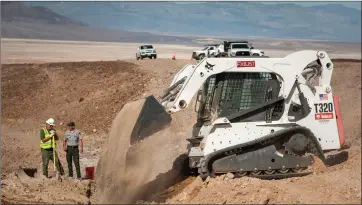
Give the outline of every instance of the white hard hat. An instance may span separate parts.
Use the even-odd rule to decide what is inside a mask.
[[[46,122],[48,124],[52,126],[55,126],[55,120],[53,118],[49,118]]]

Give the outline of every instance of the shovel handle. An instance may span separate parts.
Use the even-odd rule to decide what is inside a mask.
[[[53,152],[53,162],[54,172],[56,169],[56,165],[55,158],[56,160],[55,153],[55,139],[53,134],[52,138]]]

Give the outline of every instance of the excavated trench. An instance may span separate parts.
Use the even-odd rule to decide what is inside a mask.
[[[36,173],[37,173],[38,169],[37,171],[37,168],[23,168],[24,173],[28,176],[34,178]]]

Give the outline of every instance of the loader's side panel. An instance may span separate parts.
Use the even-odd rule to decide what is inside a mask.
[[[251,141],[256,140],[271,133],[276,132],[294,125],[292,123],[284,125],[268,126],[260,126],[256,125],[260,122],[241,122],[237,123],[216,125],[212,129],[211,133],[204,138],[202,142],[204,145],[203,151],[205,156],[216,151],[224,149],[228,147],[246,143]]]
[[[168,113],[164,110],[163,106],[159,104],[159,102],[153,97],[155,96],[148,96],[145,100],[144,104],[136,122],[132,132],[130,141],[131,145],[147,137],[148,137],[164,128],[169,125],[172,119]]]
[[[309,98],[309,106],[311,110],[307,117],[297,121],[296,123],[301,126],[308,127],[314,134],[323,150],[332,150],[341,148],[340,137],[338,133],[338,128],[336,116],[335,104],[333,98],[333,94],[331,90],[328,94],[323,86],[316,86],[316,91],[315,95],[311,93],[311,91],[305,88],[301,90],[308,96],[314,96]]]
[[[339,139],[341,147],[343,146],[345,142],[344,129],[342,121],[342,118],[339,107],[339,98],[337,96],[333,96],[334,105],[335,109],[335,115],[337,122],[337,124]]]
[[[323,150],[329,150],[338,149],[341,147],[340,143],[340,139],[336,115],[335,105],[332,92],[328,93],[325,92],[322,87],[317,87],[316,95],[313,103],[313,107],[311,107],[313,115],[310,115],[309,121],[314,121],[314,125],[310,125],[309,127],[317,138]]]

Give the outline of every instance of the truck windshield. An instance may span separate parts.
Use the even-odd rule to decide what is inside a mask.
[[[206,50],[210,47],[206,47],[201,50]]]
[[[153,49],[153,46],[151,45],[145,45],[140,47],[142,48],[140,49]]]
[[[249,48],[248,44],[232,44],[231,47],[233,49],[248,49]]]

